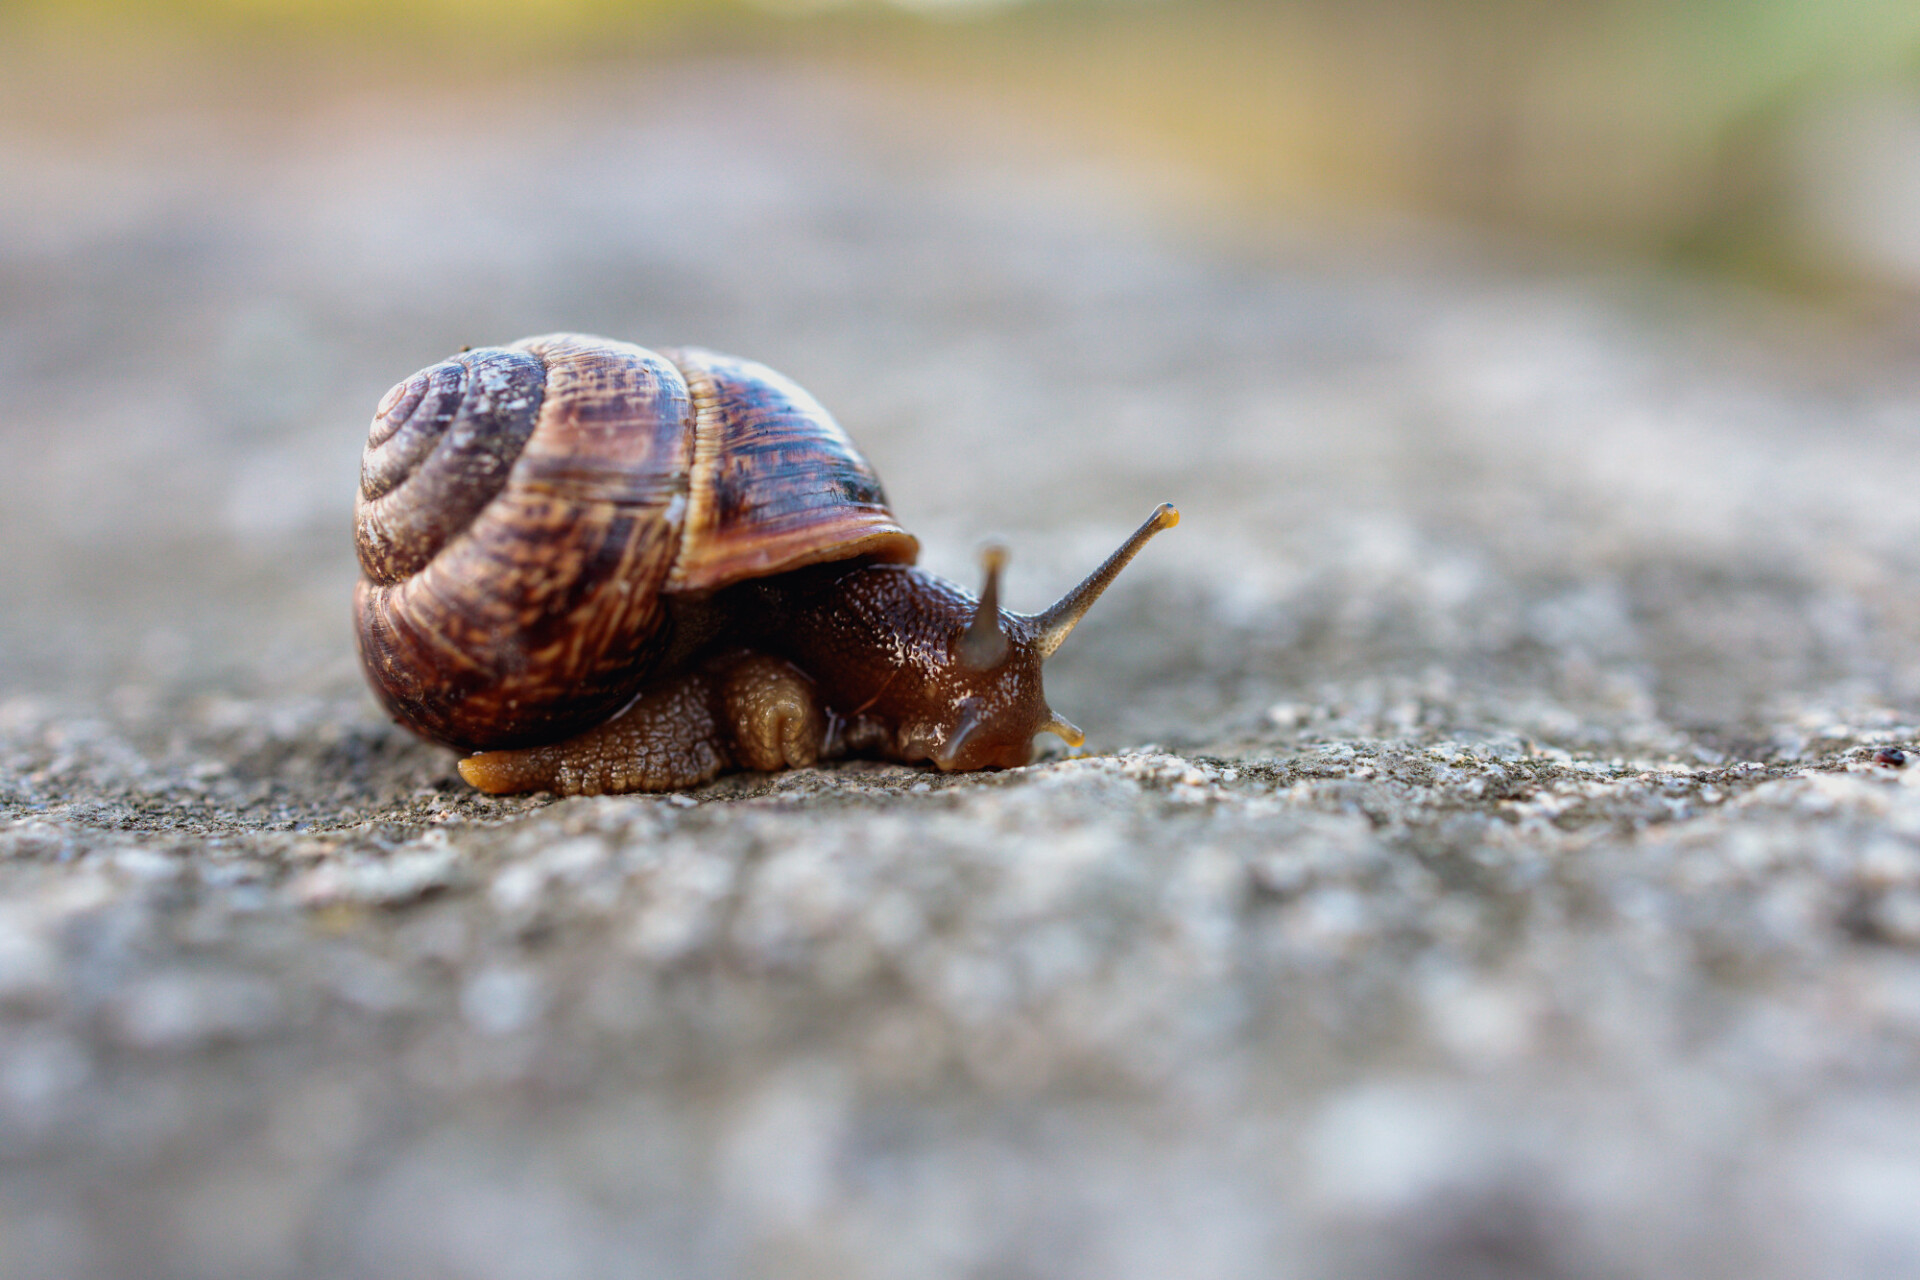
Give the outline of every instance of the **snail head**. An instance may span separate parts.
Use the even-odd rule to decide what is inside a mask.
[[[1007,553],[999,546],[989,546],[982,554],[985,584],[977,603],[967,602],[963,625],[950,613],[942,660],[926,671],[919,704],[939,712],[912,732],[926,758],[945,771],[1018,766],[1031,762],[1035,735],[1050,731],[1077,748],[1086,740],[1081,730],[1047,706],[1040,671],[1097,599],[1152,536],[1179,523],[1178,511],[1164,503],[1094,572],[1047,610],[1029,616],[1000,609],[1000,580]]]

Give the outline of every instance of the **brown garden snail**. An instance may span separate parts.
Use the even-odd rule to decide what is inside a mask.
[[[561,333],[465,352],[402,381],[382,400],[371,427],[355,512],[361,576],[354,598],[360,657],[375,691],[394,718],[418,735],[468,753],[459,772],[482,791],[612,792],[690,787],[729,768],[776,769],[851,754],[958,770],[1025,765],[1042,730],[1080,746],[1084,735],[1046,707],[1039,667],[1150,536],[1179,520],[1165,504],[1101,567],[1051,608],[1030,617],[998,608],[999,552],[990,552],[981,600],[913,566],[919,544],[893,520],[877,477],[831,417],[799,386],[757,363],[698,350],[653,351],[607,339]]]

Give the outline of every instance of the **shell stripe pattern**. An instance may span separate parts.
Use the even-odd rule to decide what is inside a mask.
[[[362,659],[377,693],[395,717],[430,739],[467,750],[551,742],[606,720],[639,691],[671,641],[668,594],[706,591],[812,563],[858,556],[911,563],[918,543],[894,522],[876,476],[832,418],[802,388],[762,365],[702,351],[656,352],[600,338],[558,333],[468,352],[417,374],[389,392],[372,425],[356,511],[362,576],[355,600]]]
[[[692,394],[696,424],[693,473],[684,545],[666,589],[678,592],[707,590],[816,563],[862,556],[877,560],[912,563],[919,543],[895,522],[879,480],[831,415],[803,388],[763,364],[702,350],[680,349],[666,352],[684,376]]]
[[[545,368],[537,358],[527,353],[497,352],[457,357],[422,371],[393,388],[377,410],[362,463],[360,499],[356,505],[357,544],[363,569],[377,583],[392,584],[422,569],[456,533],[465,528],[507,481],[509,471],[536,425],[545,390]]]
[[[451,537],[411,577],[384,583],[371,564],[355,592],[363,659],[388,710],[426,736],[465,749],[548,741],[600,721],[630,699],[668,637],[660,590],[677,552],[691,456],[692,409],[683,380],[665,359],[632,345],[553,334],[460,357],[476,390],[457,425],[437,442],[441,450],[523,434],[524,444],[495,492],[480,500],[478,516]],[[532,404],[484,394],[493,368],[518,365],[528,355],[544,366],[545,395]],[[433,471],[429,464],[393,487],[392,499]],[[536,417],[529,429],[486,421],[527,414]],[[390,427],[376,419],[373,439]],[[404,392],[390,413],[407,406]],[[446,364],[424,375],[437,380]],[[445,471],[484,471],[449,465]]]

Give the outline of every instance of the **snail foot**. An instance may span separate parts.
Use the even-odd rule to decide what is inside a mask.
[[[459,761],[460,773],[469,783],[490,794],[546,790],[566,795],[664,791],[697,785],[716,776],[728,763],[712,706],[714,687],[709,677],[696,671],[668,679],[644,691],[628,709],[603,725],[560,743],[529,748],[484,752]]]
[[[812,681],[791,663],[762,654],[742,652],[723,656],[649,687],[622,713],[603,725],[557,744],[478,753],[457,762],[462,778],[485,793],[500,794],[546,790],[568,795],[674,790],[708,781],[729,766],[765,771],[811,765],[819,759],[826,727]]]

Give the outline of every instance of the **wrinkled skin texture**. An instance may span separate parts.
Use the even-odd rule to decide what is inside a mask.
[[[929,761],[948,771],[1021,766],[1032,760],[1032,739],[1051,718],[1042,687],[1041,664],[1028,618],[1000,611],[1000,627],[1010,643],[1002,660],[986,671],[975,670],[958,655],[959,642],[978,606],[971,596],[949,582],[908,566],[866,566],[847,572],[809,575],[781,593],[787,651],[820,681],[824,702],[858,752],[907,763]],[[778,635],[768,635],[767,644],[781,645]]]
[[[705,612],[700,623],[753,646],[694,661],[648,684],[632,705],[606,724],[552,745],[482,753],[461,762],[462,776],[480,789],[496,793],[547,789],[567,794],[666,790],[699,784],[730,768],[772,770],[851,754],[957,770],[1018,767],[1032,760],[1034,736],[1054,719],[1045,701],[1032,621],[1001,611],[1000,624],[1008,642],[1003,659],[986,671],[974,670],[956,651],[979,606],[963,590],[922,570],[898,565],[834,565],[728,591]]]
[[[481,753],[460,762],[461,775],[481,790],[497,793],[546,789],[567,795],[674,789],[705,782],[729,767],[767,770],[810,765],[820,757],[824,724],[811,681],[789,663],[760,654],[728,653],[650,685],[629,708],[605,724],[555,745]]]

